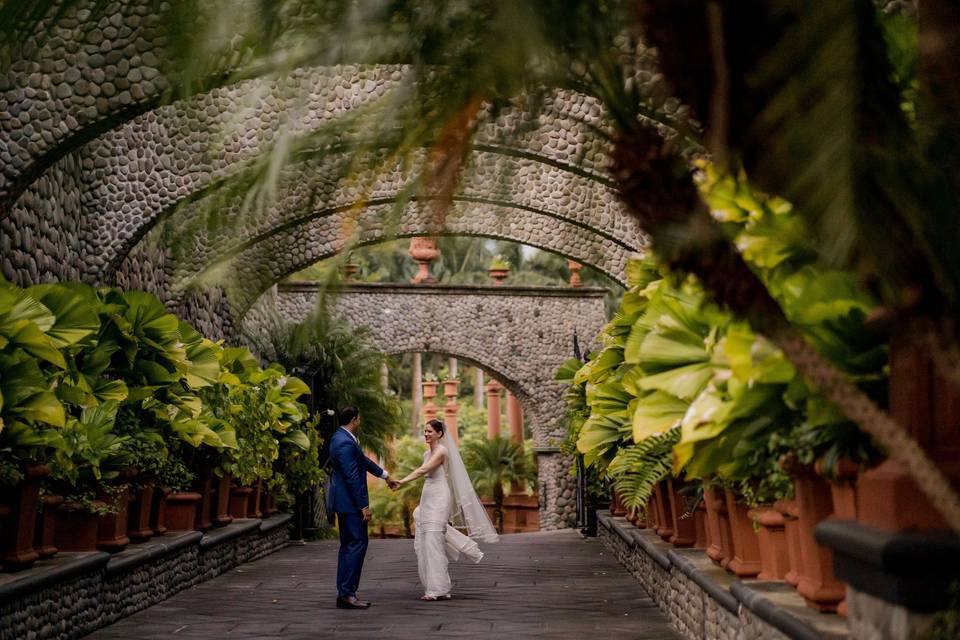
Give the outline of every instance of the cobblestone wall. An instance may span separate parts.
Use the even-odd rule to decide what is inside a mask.
[[[927,637],[934,623],[934,616],[930,614],[923,614],[911,611],[904,607],[892,604],[869,594],[848,587],[847,598],[850,625],[855,638],[866,640],[920,640]]]
[[[369,143],[369,131],[324,138],[329,125],[376,102],[409,80],[406,67],[346,65],[297,70],[282,78],[244,80],[225,87],[214,73],[195,95],[161,105],[163,93],[176,89],[175,60],[163,53],[167,40],[162,13],[170,7],[143,0],[122,0],[105,7],[103,15],[91,13],[92,2],[81,0],[12,52],[13,64],[0,78],[0,271],[18,284],[74,279],[148,289],[173,305],[195,279],[216,264],[222,274],[234,269],[231,285],[241,284],[233,308],[243,309],[277,278],[341,248],[345,229],[359,228],[364,243],[385,238],[388,230],[403,236],[434,232],[477,235],[513,240],[556,251],[622,279],[626,255],[647,245],[635,219],[623,213],[607,169],[608,141],[600,134],[605,116],[597,99],[565,90],[552,91],[535,117],[518,108],[480,126],[448,229],[439,229],[414,203],[398,221],[386,222],[390,204],[413,179],[409,170],[386,167],[356,174],[351,145]],[[313,153],[281,172],[275,204],[244,219],[240,203],[246,193],[210,204],[205,194],[226,179],[247,170],[280,139],[313,134],[328,153]],[[217,327],[218,335],[229,335],[232,319],[187,318]],[[143,239],[165,219],[163,227],[145,247]],[[202,313],[220,315],[216,299]],[[359,221],[343,215],[345,210],[359,211]],[[239,251],[239,259],[221,265]]]
[[[612,518],[605,512],[600,515],[598,535],[618,560],[638,580],[638,587],[646,591],[661,610],[667,614],[673,625],[685,638],[692,640],[783,640],[820,637],[833,639],[846,638],[889,640],[914,636],[888,635],[857,635],[854,629],[839,631],[836,619],[830,622],[831,631],[822,635],[813,627],[800,623],[783,609],[776,612],[779,628],[753,611],[742,603],[732,599],[731,592],[715,583],[708,589],[702,575],[695,580],[689,572],[694,570],[689,556],[680,557],[656,536],[650,532],[639,530],[622,518]],[[789,635],[781,628],[794,629]],[[678,564],[691,565],[684,570]],[[719,601],[718,597],[727,598],[726,603]],[[720,591],[722,596],[713,596]]]
[[[480,366],[497,378],[520,400],[538,452],[540,511],[540,525],[543,530],[567,527],[575,521],[574,479],[570,476],[571,460],[556,451],[566,432],[563,422],[565,387],[552,379],[557,368],[572,355],[573,335],[577,335],[584,353],[593,348],[596,336],[606,322],[602,290],[495,286],[395,285],[352,285],[334,294],[329,307],[355,325],[369,327],[374,343],[386,353],[429,352],[453,356]],[[321,291],[314,285],[289,283],[262,297],[244,319],[243,332],[255,335],[276,309],[285,320],[298,321],[314,309]]]
[[[285,516],[275,516],[266,531],[262,531],[258,521],[249,521],[245,533],[211,545],[201,544],[199,533],[191,543],[163,555],[146,557],[128,567],[115,568],[114,559],[107,559],[105,553],[101,562],[91,563],[89,569],[72,570],[64,565],[64,579],[35,591],[14,592],[12,596],[5,596],[0,604],[0,640],[63,640],[79,638],[101,627],[153,605],[183,590],[242,564],[262,557],[284,546],[289,537]],[[161,538],[141,546],[163,544]],[[29,571],[36,573],[44,569],[36,568]]]

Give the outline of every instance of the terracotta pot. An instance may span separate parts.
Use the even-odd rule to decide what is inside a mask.
[[[230,515],[235,519],[246,519],[248,516],[248,510],[250,495],[253,491],[252,487],[244,487],[231,487],[229,507]]]
[[[99,517],[97,548],[103,551],[112,552],[122,551],[130,542],[127,532],[129,521],[128,516],[129,492],[125,487],[121,492],[111,497],[102,492],[98,499],[114,507],[116,512],[103,515]]]
[[[845,585],[835,578],[833,572],[832,553],[827,549],[818,545],[814,537],[815,526],[831,515],[833,510],[832,499],[829,485],[819,476],[806,468],[794,472],[794,482],[798,520],[800,555],[801,562],[797,590],[805,599],[810,607],[823,612],[835,612],[838,604],[845,597]]]
[[[788,566],[784,578],[791,586],[796,587],[799,582],[800,571],[802,564],[800,545],[800,535],[796,503],[794,499],[781,499],[774,503],[774,509],[783,517],[787,548]]]
[[[697,536],[695,518],[691,516],[686,518],[682,517],[686,510],[685,501],[679,490],[690,483],[671,480],[667,480],[667,485],[673,534],[668,541],[676,547],[690,547],[695,544]]]
[[[853,520],[857,518],[857,475],[860,467],[848,459],[840,459],[833,471],[833,477],[828,477],[819,462],[816,466],[817,473],[826,479],[830,487],[833,510],[833,517],[840,519]]]
[[[276,513],[278,510],[276,503],[276,498],[274,494],[268,491],[269,492],[263,492],[262,499],[263,504],[261,508],[265,517],[268,517]]]
[[[673,536],[674,532],[672,524],[672,513],[669,496],[669,490],[667,485],[667,481],[662,481],[655,486],[654,490],[656,498],[658,526],[655,533],[667,542]]]
[[[41,558],[45,559],[54,556],[58,551],[55,542],[57,510],[64,500],[63,496],[48,494],[40,499],[42,511],[38,513],[35,534],[34,547]]]
[[[496,285],[502,285],[505,280],[509,277],[510,269],[505,269],[489,268],[488,271],[488,275],[494,280]]]
[[[154,488],[154,482],[148,482],[132,496],[128,509],[128,526],[127,535],[133,543],[141,543],[153,536],[153,530],[150,525],[151,509],[153,504]]]
[[[826,478],[830,486],[833,513],[831,517],[846,520],[856,520],[858,515],[857,506],[858,494],[857,481],[859,466],[849,459],[842,459],[837,462],[832,478]],[[848,613],[847,603],[845,597],[837,605],[837,614],[846,617]],[[816,471],[822,476],[826,475],[818,462]]]
[[[645,513],[646,523],[646,528],[653,531],[657,528],[656,513],[655,496],[651,496],[648,501]]]
[[[213,486],[215,501],[211,508],[215,507],[212,517],[213,523],[217,526],[223,526],[232,522],[233,518],[229,513],[230,491],[232,477],[230,473],[226,473],[221,476],[213,478]]]
[[[761,571],[759,540],[757,533],[753,527],[753,522],[748,514],[748,508],[739,502],[736,495],[731,490],[725,490],[725,496],[732,537],[733,551],[731,559],[726,568],[741,578],[749,578],[754,577]]]
[[[695,537],[694,548],[705,549],[709,546],[705,501],[701,499],[698,503],[693,515],[695,530]]]
[[[99,516],[82,508],[77,503],[64,502],[57,511],[57,518],[55,540],[55,544],[60,552],[82,552],[95,551],[97,546],[99,523]]]
[[[262,481],[258,480],[254,485],[251,493],[249,497],[248,515],[253,518],[262,518],[263,514],[260,507],[262,488]]]
[[[166,498],[166,525],[169,532],[176,532],[193,531],[197,507],[202,497],[199,493],[191,492],[172,492]]]
[[[621,498],[618,492],[614,491],[613,490],[610,508],[611,514],[616,517],[621,517],[625,516],[627,512],[623,505]]]
[[[167,500],[170,493],[170,489],[166,487],[155,488],[151,509],[150,525],[155,536],[163,535],[167,531],[166,520],[166,510]]]
[[[197,505],[194,524],[194,529],[200,531],[208,531],[213,525],[211,518],[211,514],[213,499],[213,488],[212,490],[213,479],[209,470],[195,476],[193,484],[193,491],[200,494],[201,498]]]
[[[31,464],[24,467],[23,473],[24,477],[20,484],[4,492],[0,497],[0,501],[11,507],[11,512],[0,525],[0,563],[6,571],[15,571],[28,568],[40,557],[34,546],[34,542],[39,500],[40,479],[48,475],[49,471],[48,466]]]
[[[707,549],[707,554],[716,565],[726,568],[733,556],[732,536],[725,497],[720,489],[716,487],[711,487],[704,490],[704,497],[707,513],[707,522],[710,533],[711,542]]]
[[[460,383],[460,379],[450,379],[442,381],[443,387],[443,393],[445,397],[452,398],[456,398],[458,391],[458,387]]]
[[[759,527],[759,540],[761,571],[756,577],[761,580],[783,580],[790,568],[784,519],[783,515],[771,506],[762,505],[748,512],[751,518]]]

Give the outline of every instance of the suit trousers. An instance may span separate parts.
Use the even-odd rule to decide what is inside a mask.
[[[337,583],[338,597],[345,597],[356,596],[368,543],[368,529],[361,513],[357,512],[337,512],[339,529],[340,543],[337,572]]]

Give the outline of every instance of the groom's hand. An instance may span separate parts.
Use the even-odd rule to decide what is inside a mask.
[[[365,522],[369,522],[371,519],[371,514],[369,506],[362,508],[362,513],[364,523]]]
[[[396,490],[400,487],[400,483],[399,481],[394,479],[389,479],[387,483],[390,489],[395,491]]]

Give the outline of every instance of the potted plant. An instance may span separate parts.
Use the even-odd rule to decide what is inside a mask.
[[[57,510],[64,500],[63,496],[41,490],[40,503],[40,510],[38,514],[35,533],[34,546],[41,559],[49,558],[57,554],[58,550],[55,544],[55,539],[57,515]]]
[[[695,518],[696,507],[691,508],[690,501],[686,494],[695,486],[676,479],[668,479],[667,488],[671,517],[671,528],[673,532],[668,541],[676,547],[693,547],[697,541],[697,526]],[[701,502],[697,498],[696,503]]]
[[[495,520],[498,530],[503,533],[504,517],[503,505],[506,493],[512,485],[526,483],[536,483],[536,467],[530,455],[526,454],[521,446],[503,437],[492,439],[473,440],[463,444],[464,463],[478,492],[492,497]]]
[[[24,465],[22,471],[9,463],[4,473],[7,488],[0,495],[0,501],[10,508],[10,512],[0,524],[0,563],[8,570],[24,569],[30,567],[40,556],[34,548],[34,538],[37,519],[41,479],[49,473],[49,469],[45,465],[31,464]]]
[[[511,268],[511,264],[503,256],[499,254],[493,258],[488,268],[488,275],[494,280],[496,285],[502,285],[504,281],[508,278]]]
[[[96,494],[89,492],[67,495],[57,512],[57,520],[55,540],[56,547],[62,552],[87,552],[96,550],[99,533],[100,518],[111,513],[111,506],[96,499]]]

